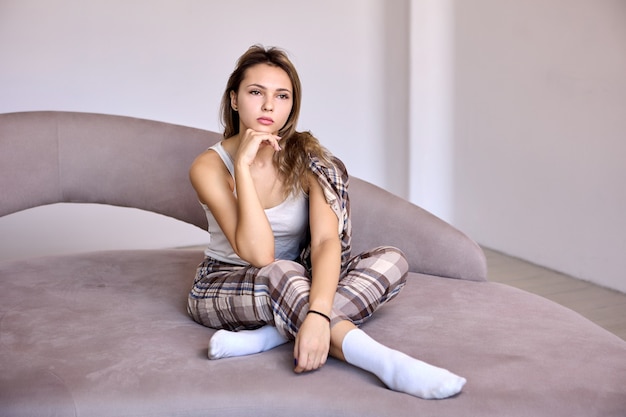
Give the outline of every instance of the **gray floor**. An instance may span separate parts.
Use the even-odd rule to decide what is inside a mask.
[[[486,255],[489,271],[488,276],[490,281],[499,282],[539,295],[554,301],[577,312],[623,339],[626,340],[626,294],[612,290],[553,271],[483,247]]]

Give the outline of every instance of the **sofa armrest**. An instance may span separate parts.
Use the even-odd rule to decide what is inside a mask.
[[[350,192],[353,234],[353,253],[359,253],[371,248],[383,245],[395,246],[402,250],[408,258],[410,271],[444,277],[480,281],[487,281],[487,267],[484,252],[476,243],[463,233],[444,221],[416,205],[359,178],[350,177]]]

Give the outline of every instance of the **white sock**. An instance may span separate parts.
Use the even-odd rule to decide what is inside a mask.
[[[387,347],[377,342],[360,329],[356,329],[347,333],[342,344],[343,355],[348,363],[370,372],[374,374],[392,390],[402,392],[425,399],[442,399],[459,393],[466,382],[465,378],[460,377],[444,369],[433,366],[413,358],[405,354]]]
[[[254,330],[244,330],[236,332],[224,330],[218,330],[210,339],[209,344],[208,355],[209,359],[217,359],[231,357],[248,355],[262,352],[286,343],[288,340],[283,337],[274,326],[268,325]]]

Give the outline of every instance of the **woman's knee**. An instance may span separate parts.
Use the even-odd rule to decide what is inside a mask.
[[[278,295],[293,289],[298,288],[298,292],[306,291],[307,293],[310,288],[310,283],[307,277],[306,269],[300,264],[294,261],[284,260],[278,260],[258,270],[260,276],[262,276],[268,286],[270,294]]]
[[[386,275],[390,274],[396,276],[403,281],[405,280],[409,269],[408,261],[404,253],[399,248],[391,246],[381,246],[369,251],[369,256],[380,260],[382,262],[375,262],[379,265],[378,268],[386,270],[387,271],[379,271]]]

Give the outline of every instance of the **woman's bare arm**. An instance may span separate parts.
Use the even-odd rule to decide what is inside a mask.
[[[237,198],[233,193],[234,181],[216,152],[209,150],[200,155],[194,162],[190,169],[190,180],[197,193],[200,200],[207,205],[232,246],[234,251],[240,258],[254,266],[262,267],[274,261],[274,239],[272,231],[262,206],[259,201],[248,167],[237,166],[235,173],[237,180]]]
[[[330,316],[339,278],[341,263],[341,244],[338,234],[338,218],[326,200],[322,189],[316,178],[311,174],[309,182],[309,196],[311,239],[312,282],[309,298],[309,310],[314,310],[324,314]],[[294,350],[294,355],[296,362],[295,372],[302,372],[317,369],[325,363],[328,355],[330,344],[330,325],[324,317],[316,314],[308,314],[297,335]]]

